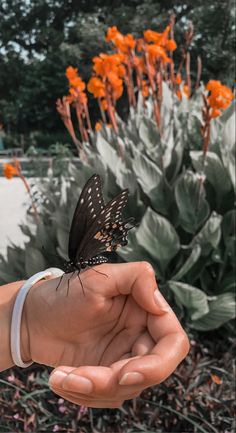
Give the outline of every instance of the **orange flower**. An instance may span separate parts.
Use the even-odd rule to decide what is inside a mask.
[[[207,83],[206,87],[206,91],[207,89],[210,93],[210,97],[209,95],[207,99],[208,103],[212,110],[210,114],[212,118],[218,117],[221,113],[220,109],[226,109],[234,98],[234,96],[232,92],[227,86],[223,85],[220,81],[215,80],[211,80]]]
[[[142,80],[141,87],[142,95],[145,99],[146,98],[149,96],[149,88],[146,80]]]
[[[144,32],[144,37],[146,41],[146,42],[150,43],[151,42],[158,45],[165,46],[167,41],[168,36],[170,31],[170,26],[167,26],[165,30],[161,33],[156,32],[151,30],[150,29]]]
[[[70,83],[70,80],[72,80],[77,77],[78,69],[71,66],[69,66],[68,68],[67,66],[66,72],[66,76]]]
[[[105,37],[106,42],[113,41],[117,39],[118,38],[122,38],[122,35],[118,30],[116,26],[115,26],[108,28],[106,38]]]
[[[70,79],[70,85],[75,88],[79,91],[83,91],[85,88],[86,87],[85,84],[79,76],[76,77],[72,79]]]
[[[127,34],[127,35],[122,37],[122,39],[118,38],[115,42],[116,47],[123,53],[126,54],[128,54],[135,48],[136,42],[132,35],[131,34]]]
[[[92,77],[89,81],[87,87],[89,92],[93,94],[95,98],[101,98],[105,96],[105,86],[101,79],[96,77]]]
[[[168,51],[173,51],[177,48],[177,44],[176,43],[173,39],[169,39],[165,44],[165,49]]]
[[[6,163],[4,164],[3,165],[3,172],[4,176],[8,179],[12,179],[15,176],[19,176],[20,174],[20,173],[19,169],[15,166],[11,164]]]
[[[119,74],[119,67],[124,59],[124,56],[121,54],[114,54],[110,55],[102,53],[100,55],[93,58],[94,65],[93,68],[96,74],[102,77],[106,77],[109,72],[113,72],[117,73],[118,76]]]
[[[144,43],[144,39],[142,38],[140,38],[136,40],[136,50],[139,52],[143,51]]]
[[[183,91],[186,97],[189,98],[190,96],[190,90],[187,84],[186,83],[183,87]]]
[[[175,83],[178,85],[180,85],[182,81],[182,78],[180,73],[177,73],[175,80]]]
[[[160,46],[156,44],[151,45],[147,46],[147,51],[149,55],[149,58],[152,63],[155,63],[156,60],[160,60],[164,63],[170,62],[171,60],[166,54],[165,50]]]
[[[182,94],[179,88],[176,92],[176,96],[177,96],[179,100],[182,100]]]
[[[97,131],[101,130],[102,126],[100,122],[96,122],[95,127],[96,131]]]
[[[101,106],[103,110],[107,110],[108,106],[106,99],[102,99],[101,102]]]
[[[144,74],[145,72],[145,62],[143,57],[134,56],[133,61],[133,63],[136,68],[140,74]]]
[[[123,35],[118,30],[116,26],[115,26],[108,28],[106,39],[107,42],[112,41],[114,44],[118,49],[120,51],[125,54],[129,54],[131,50],[135,49],[136,42],[134,38],[131,34]]]
[[[214,80],[209,80],[209,81],[206,86],[206,90],[211,91],[218,89],[220,89],[222,84],[221,83],[220,81]]]
[[[149,29],[145,31],[144,32],[144,37],[146,41],[146,42],[150,43],[151,42],[159,44],[161,42],[162,34],[163,33],[160,33],[153,31]]]

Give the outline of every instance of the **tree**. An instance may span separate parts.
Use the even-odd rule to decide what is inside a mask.
[[[176,18],[175,35],[179,48],[175,55],[180,58],[184,33],[191,19],[195,28],[195,35],[191,48],[191,63],[193,74],[196,69],[197,56],[201,55],[203,63],[203,80],[211,78],[220,79],[230,86],[233,82],[233,62],[232,58],[234,38],[233,28],[234,22],[232,0],[199,0],[182,2],[174,0],[132,0],[128,1],[88,0],[32,0],[28,3],[23,0],[3,0],[0,5],[0,121],[9,132],[28,134],[32,131],[39,130],[48,132],[64,130],[55,108],[55,100],[67,92],[67,81],[64,74],[66,66],[70,64],[79,68],[80,75],[87,81],[92,71],[92,57],[100,52],[110,50],[104,39],[106,29],[115,24],[122,33],[131,33],[138,37],[142,36],[142,31],[148,28],[155,30],[163,30],[168,21],[169,15],[174,12]],[[95,105],[91,97],[92,110],[96,118]]]

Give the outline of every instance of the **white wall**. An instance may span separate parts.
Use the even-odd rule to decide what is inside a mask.
[[[22,245],[25,238],[27,239],[20,230],[18,226],[19,223],[24,221],[25,215],[26,215],[27,205],[29,202],[28,196],[22,181],[18,178],[14,178],[9,180],[0,176],[0,253],[5,255],[7,246],[10,240],[13,240],[15,244]]]

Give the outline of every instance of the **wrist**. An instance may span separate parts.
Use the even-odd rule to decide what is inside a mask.
[[[11,354],[10,341],[11,323],[12,313],[16,297],[18,292],[20,288],[24,283],[22,280],[17,282],[11,283],[1,286],[0,307],[0,325],[1,329],[0,338],[0,348],[1,346],[0,355],[0,372],[14,365]],[[21,330],[21,340],[22,338],[24,348],[27,347],[27,338],[25,324]],[[27,356],[26,352],[23,356]]]

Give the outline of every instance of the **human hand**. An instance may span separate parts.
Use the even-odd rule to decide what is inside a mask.
[[[84,296],[78,276],[70,280],[69,296],[67,297],[67,280],[71,275],[65,275],[57,291],[58,278],[38,283],[27,296],[23,317],[25,321],[29,337],[28,344],[24,345],[23,355],[26,360],[31,359],[36,362],[57,367],[51,374],[49,382],[51,389],[59,395],[71,402],[89,407],[120,407],[124,401],[138,396],[144,388],[160,383],[168,377],[186,355],[189,349],[188,339],[178,320],[157,288],[154,271],[149,263],[142,262],[119,264],[107,264],[96,266],[96,270],[105,273],[107,277],[90,269],[80,274],[85,293]]]

